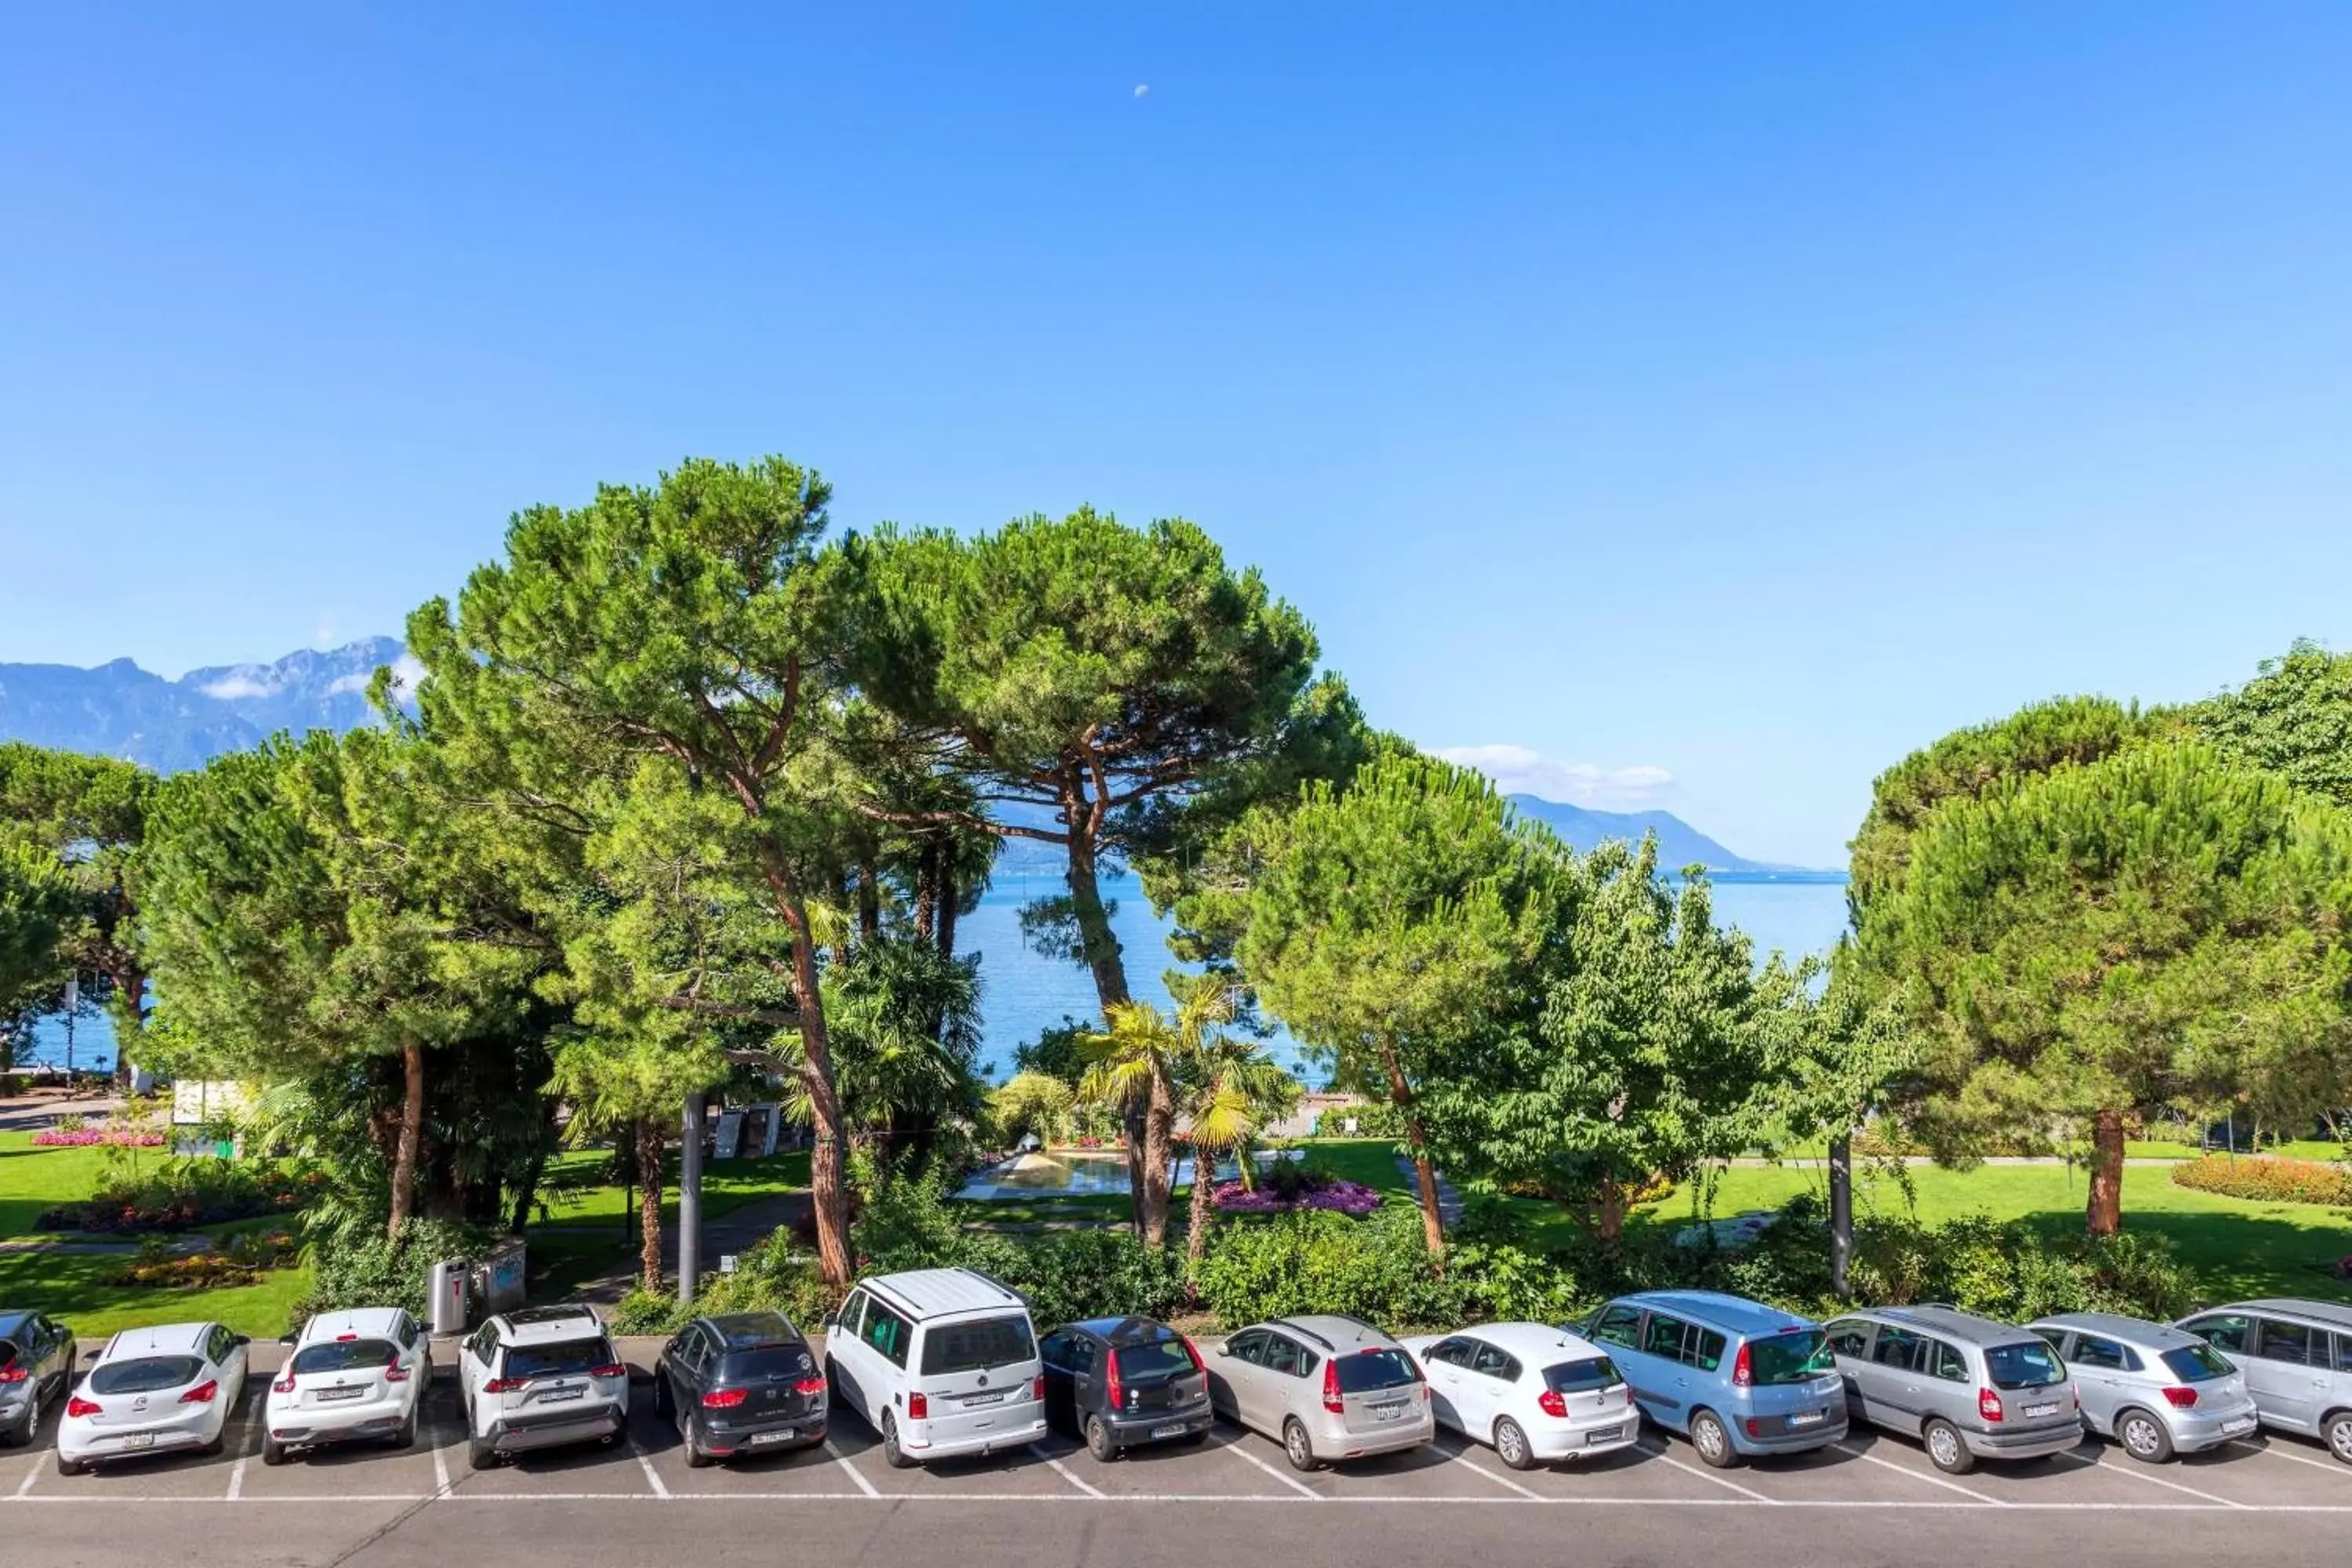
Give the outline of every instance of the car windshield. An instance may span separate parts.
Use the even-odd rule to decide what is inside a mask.
[[[1163,1377],[1188,1373],[1193,1370],[1192,1363],[1180,1341],[1163,1341],[1151,1343],[1121,1347],[1116,1353],[1116,1363],[1122,1377],[1135,1379]]]
[[[1025,1316],[1014,1315],[929,1326],[926,1332],[921,1365],[923,1374],[933,1375],[992,1369],[1033,1359],[1035,1353],[1030,1323]]]
[[[508,1378],[522,1379],[584,1373],[596,1367],[612,1364],[615,1359],[609,1345],[601,1338],[510,1347],[507,1350],[504,1374]]]
[[[1562,1394],[1603,1390],[1618,1386],[1624,1381],[1612,1361],[1604,1356],[1558,1363],[1545,1369],[1544,1377],[1547,1389]]]
[[[1996,1389],[2013,1390],[2042,1386],[2064,1382],[2066,1373],[2062,1364],[2045,1343],[2038,1340],[1989,1346],[1984,1352],[1989,1375]]]
[[[92,1371],[86,1384],[89,1392],[101,1395],[148,1393],[176,1388],[194,1382],[202,1373],[204,1363],[196,1357],[182,1355],[137,1358],[103,1363]]]
[[[2210,1380],[2232,1374],[2236,1370],[2234,1364],[2209,1345],[2200,1343],[2166,1352],[2162,1357],[2164,1363],[2181,1381],[2190,1383]]]
[[[776,1382],[810,1376],[815,1370],[812,1354],[802,1345],[790,1345],[730,1352],[724,1358],[721,1380],[731,1383]]]
[[[318,1343],[301,1348],[292,1359],[290,1369],[294,1374],[322,1373],[385,1367],[397,1360],[397,1352],[388,1341],[363,1339]]]
[[[1834,1360],[1824,1332],[1817,1329],[1782,1333],[1748,1342],[1748,1350],[1752,1383],[1762,1387],[1798,1383],[1834,1371]]]
[[[1409,1356],[1395,1349],[1377,1348],[1334,1358],[1339,1389],[1344,1394],[1370,1393],[1409,1385],[1421,1380],[1419,1371]]]

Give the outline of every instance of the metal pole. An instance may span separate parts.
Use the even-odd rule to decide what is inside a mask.
[[[79,1005],[79,980],[78,973],[68,979],[65,994],[66,1062],[68,1099],[75,1098],[76,1089],[74,1076],[74,1016]]]
[[[1832,1282],[1833,1293],[1843,1301],[1848,1298],[1848,1271],[1852,1250],[1852,1200],[1851,1136],[1843,1132],[1829,1143],[1829,1182]]]
[[[695,1299],[699,1264],[700,1190],[703,1155],[702,1131],[707,1096],[698,1092],[687,1097],[684,1117],[679,1191],[678,1236],[679,1278],[678,1300],[681,1305],[690,1305]]]

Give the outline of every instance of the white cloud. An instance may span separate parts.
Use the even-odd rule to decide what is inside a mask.
[[[404,699],[413,697],[425,677],[425,668],[414,655],[404,651],[392,664],[394,697]]]
[[[1651,763],[1613,767],[1548,758],[1531,749],[1508,743],[1435,749],[1435,756],[1486,773],[1505,794],[1528,794],[1550,801],[1607,810],[1643,809],[1659,805],[1675,782],[1673,773]]]
[[[236,700],[266,697],[273,694],[276,689],[269,682],[244,675],[229,675],[198,689],[203,694],[219,700]]]
[[[327,689],[328,695],[356,694],[364,692],[372,679],[372,674],[352,674],[338,679],[331,682]]]
[[[1148,84],[1138,84],[1133,90],[1133,97],[1139,100],[1145,98],[1149,93],[1150,89]]]

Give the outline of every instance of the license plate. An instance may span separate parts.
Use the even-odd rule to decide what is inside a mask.
[[[2021,1408],[2021,1415],[2027,1418],[2035,1418],[2053,1415],[2058,1413],[2059,1406],[2055,1402],[2026,1405]]]
[[[1787,1425],[1792,1427],[1808,1426],[1820,1423],[1825,1419],[1826,1412],[1818,1410],[1791,1413],[1786,1417]]]
[[[2253,1430],[2258,1424],[2255,1417],[2241,1417],[2228,1420],[2221,1424],[2221,1430],[2226,1434],[2234,1434]]]
[[[969,1395],[962,1401],[966,1407],[994,1405],[1003,1403],[1008,1396],[1008,1391],[997,1391]]]
[[[782,1442],[792,1438],[796,1435],[793,1428],[784,1428],[755,1434],[749,1439],[751,1446],[756,1446]]]
[[[539,1395],[539,1403],[549,1403],[572,1401],[583,1398],[587,1390],[581,1388],[569,1388],[546,1391]]]
[[[367,1391],[363,1386],[345,1388],[332,1388],[319,1391],[318,1396],[322,1403],[358,1399],[364,1396]]]
[[[1370,1406],[1371,1412],[1375,1420],[1382,1422],[1396,1421],[1403,1415],[1405,1407],[1402,1403]]]
[[[128,1436],[122,1441],[122,1447],[127,1450],[138,1450],[151,1448],[154,1440],[153,1435],[149,1433],[141,1433]]]
[[[1620,1426],[1593,1429],[1587,1434],[1586,1440],[1588,1447],[1617,1441],[1622,1437],[1624,1427]]]
[[[1160,1439],[1182,1435],[1187,1429],[1183,1425],[1179,1424],[1150,1428],[1148,1435],[1151,1439]]]

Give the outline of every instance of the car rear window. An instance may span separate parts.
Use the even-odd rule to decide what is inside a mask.
[[[1193,1370],[1193,1364],[1180,1341],[1163,1341],[1151,1343],[1125,1346],[1117,1351],[1115,1358],[1120,1375],[1129,1378],[1148,1378],[1188,1373]]]
[[[1339,1385],[1343,1394],[1371,1393],[1412,1384],[1421,1381],[1420,1372],[1410,1357],[1397,1349],[1377,1348],[1334,1358]]]
[[[1998,1344],[1986,1348],[1984,1355],[1990,1379],[1997,1389],[2014,1390],[2049,1385],[2063,1382],[2066,1375],[2062,1363],[2045,1343],[2037,1339],[2028,1342]]]
[[[1031,1360],[1036,1354],[1030,1324],[1025,1316],[1015,1315],[958,1322],[931,1324],[926,1331],[920,1370],[926,1376],[990,1369]]]
[[[180,1387],[194,1381],[201,1374],[205,1363],[194,1356],[154,1356],[103,1363],[90,1373],[87,1385],[89,1392],[102,1395],[148,1393]]]
[[[14,1364],[20,1352],[17,1346],[12,1342],[0,1339],[0,1369]]]
[[[362,1339],[311,1344],[298,1351],[291,1361],[291,1370],[295,1374],[319,1373],[384,1367],[398,1358],[396,1350],[387,1340]]]
[[[1624,1381],[1612,1362],[1604,1356],[1558,1363],[1546,1368],[1543,1374],[1546,1385],[1551,1391],[1564,1394],[1603,1390],[1620,1385]]]
[[[1834,1371],[1834,1360],[1824,1332],[1817,1329],[1778,1334],[1748,1342],[1748,1349],[1752,1383],[1760,1386],[1789,1384],[1801,1382]]]
[[[608,1342],[601,1338],[510,1347],[507,1350],[504,1375],[512,1379],[581,1374],[596,1367],[610,1364],[616,1360]]]
[[[2233,1364],[2209,1345],[2200,1343],[2166,1352],[2162,1356],[2163,1363],[2183,1382],[2195,1383],[2230,1375],[2236,1370]]]
[[[720,1378],[731,1383],[753,1383],[781,1381],[809,1376],[815,1371],[814,1358],[804,1346],[788,1345],[730,1352],[724,1357]]]

